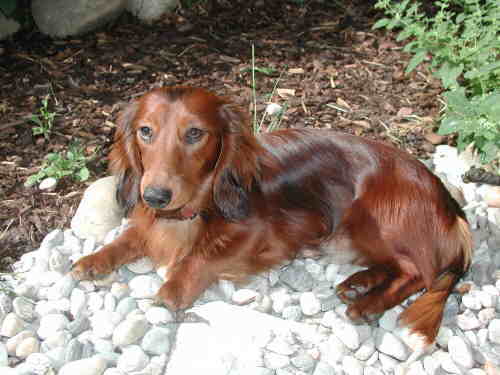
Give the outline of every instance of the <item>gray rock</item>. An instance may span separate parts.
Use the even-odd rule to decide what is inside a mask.
[[[47,314],[41,318],[40,322],[40,326],[37,332],[40,338],[45,339],[54,333],[65,329],[68,327],[69,321],[67,317],[61,314]]]
[[[131,317],[133,318],[128,318],[119,324],[114,331],[112,340],[114,345],[122,347],[136,343],[139,339],[143,337],[149,327],[147,320],[143,317]]]
[[[17,316],[26,321],[31,322],[35,317],[35,311],[34,307],[35,305],[34,301],[24,297],[16,297],[13,301],[13,309]]]
[[[154,355],[159,355],[168,353],[170,349],[170,330],[166,328],[155,327],[148,331],[145,335],[142,341],[141,346],[144,351],[149,354]]]
[[[452,336],[448,343],[448,351],[450,355],[452,360],[457,364],[465,368],[470,369],[474,366],[474,359],[473,354],[471,348],[468,343],[465,342],[461,337],[457,336]]]
[[[124,1],[120,0],[108,1],[73,1],[71,7],[65,0],[36,0],[32,2],[32,13],[35,21],[40,30],[45,34],[55,37],[64,37],[72,35],[77,35],[86,33],[106,24],[117,17],[124,10]]]
[[[135,299],[131,297],[126,297],[119,302],[116,308],[116,312],[120,313],[121,315],[125,317],[126,316],[132,311],[138,308],[137,303]]]
[[[129,286],[131,290],[131,296],[135,298],[154,298],[164,282],[156,275],[152,274],[150,275],[140,275],[135,277],[129,282]]]
[[[396,336],[390,332],[386,331],[383,329],[378,329],[376,333],[375,344],[376,348],[381,352],[399,360],[403,361],[407,359],[409,355],[409,350],[403,342]]]
[[[95,356],[93,357],[79,360],[67,363],[60,369],[58,375],[76,375],[74,374],[83,375],[102,375],[106,369],[107,365],[106,360],[100,356]]]
[[[40,353],[31,353],[26,359],[26,364],[34,373],[38,375],[42,375],[50,372],[52,369],[50,358],[44,354]]]
[[[55,229],[46,235],[42,241],[42,242],[40,246],[40,250],[43,251],[48,249],[52,249],[63,244],[64,239],[64,235],[63,231],[59,229]]]
[[[49,289],[47,297],[50,300],[60,300],[64,298],[69,298],[76,284],[76,280],[72,276],[71,274],[67,274],[56,282],[53,286]]]
[[[29,337],[24,340],[20,342],[18,346],[16,348],[16,356],[23,359],[27,358],[31,354],[39,352],[40,348],[40,343],[37,338],[33,337]]]
[[[304,315],[311,316],[316,314],[320,312],[321,310],[321,303],[319,299],[311,292],[305,292],[300,295],[300,306]]]
[[[117,325],[121,322],[123,318],[120,313],[110,311],[102,310],[96,312],[90,319],[91,325],[93,332],[94,337],[101,338],[110,338],[113,334]]]
[[[81,238],[85,239],[90,237],[94,238],[99,242],[103,242],[106,236],[110,230],[120,225],[121,220],[123,217],[123,210],[118,204],[115,198],[116,185],[117,181],[115,177],[109,176],[98,180],[88,187],[85,191],[81,202],[72,220],[71,225],[72,230]],[[73,31],[65,30],[70,27],[65,25],[58,26],[61,30],[52,30],[56,25],[47,25],[47,29],[42,31],[50,35],[63,36],[61,33],[66,33],[66,35],[72,35],[89,30],[83,25],[83,21],[90,21],[92,17],[98,16],[100,12],[90,9],[85,9],[89,3],[86,1],[73,1],[70,3],[64,0],[50,0],[51,5],[47,6],[48,1],[44,0],[35,0],[33,3],[33,8],[44,8],[43,12],[46,14],[53,10],[49,9],[53,6],[57,9],[62,7],[62,9],[56,11],[59,13],[57,18],[62,20],[62,23],[75,23]],[[115,16],[117,11],[120,12],[123,5],[123,0],[97,0],[93,2],[91,7],[98,9],[102,7],[106,20]],[[88,10],[91,15],[83,16],[81,22],[78,17],[72,13],[85,12]],[[64,12],[68,12],[72,15],[64,17]],[[34,12],[35,21],[37,19]]]
[[[146,274],[154,271],[154,264],[150,258],[148,257],[144,257],[139,259],[132,263],[127,264],[126,267],[132,272],[136,274]]]
[[[291,362],[295,367],[304,372],[309,373],[314,367],[316,363],[316,361],[312,356],[305,352],[303,352],[291,358]]]
[[[0,344],[0,369],[4,366],[8,366],[8,352],[6,347],[1,341]]]
[[[64,362],[70,362],[78,360],[82,358],[83,346],[83,345],[77,338],[70,340],[68,344],[67,345],[67,350],[66,348]]]
[[[134,16],[138,17],[141,21],[149,24],[160,19],[165,13],[173,11],[179,4],[179,0],[128,0],[126,6],[128,11],[130,11]]]
[[[264,362],[267,368],[275,370],[278,369],[288,366],[290,362],[290,358],[288,356],[272,352],[265,352],[264,355]]]
[[[295,305],[291,305],[293,306],[288,306],[283,309],[282,314],[283,319],[285,319],[295,321],[299,321],[302,317],[302,311],[300,307]]]
[[[123,353],[118,359],[117,368],[127,374],[135,371],[139,371],[143,370],[146,366],[149,360],[148,356],[144,352],[139,346],[135,345],[131,345],[124,348]]]
[[[87,316],[79,316],[68,324],[67,329],[73,336],[76,336],[89,329],[90,327],[90,322]]]
[[[363,375],[363,368],[361,364],[355,357],[351,356],[348,355],[343,358],[342,363],[342,368],[346,375]]]
[[[146,311],[145,314],[146,319],[152,324],[156,325],[161,324],[165,324],[174,320],[174,316],[172,314],[169,310],[163,307],[157,306],[153,306]]]
[[[14,313],[8,313],[4,319],[0,331],[0,336],[12,337],[16,335],[26,328],[27,323],[24,321]]]
[[[488,326],[488,337],[491,342],[495,344],[500,344],[500,319],[493,319]]]
[[[10,18],[5,17],[0,11],[0,40],[6,39],[8,37],[16,33],[20,28],[20,24],[16,21]]]
[[[294,262],[285,269],[280,275],[280,280],[287,285],[296,291],[303,292],[307,291],[312,289],[314,285],[314,279],[304,266],[295,262]]]

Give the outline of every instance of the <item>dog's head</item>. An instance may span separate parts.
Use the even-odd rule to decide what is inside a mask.
[[[257,178],[258,166],[256,151],[258,144],[252,133],[247,115],[230,102],[203,89],[183,87],[153,89],[128,106],[119,117],[115,140],[110,156],[110,169],[119,179],[117,195],[119,201],[128,211],[139,202],[163,215],[181,219],[190,217],[207,209],[215,208],[228,220],[238,220],[248,215],[248,194]]]

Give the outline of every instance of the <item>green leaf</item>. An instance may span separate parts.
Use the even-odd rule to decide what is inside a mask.
[[[460,129],[460,125],[462,124],[463,120],[460,118],[456,116],[450,115],[446,115],[443,119],[438,130],[438,134],[443,135],[445,135],[456,132]]]
[[[445,89],[454,88],[458,87],[457,79],[463,71],[463,64],[452,66],[449,62],[445,62],[441,68],[436,72],[437,76],[442,80],[443,85]]]
[[[387,18],[383,18],[379,20],[372,26],[372,29],[376,29],[384,27],[388,24],[390,20]]]
[[[470,116],[474,114],[474,108],[469,101],[465,95],[465,89],[462,87],[458,88],[458,89],[446,92],[443,96],[445,97],[447,105],[451,111],[461,114],[465,116]]]
[[[495,92],[484,97],[478,105],[478,111],[481,113],[485,113],[493,119],[500,121],[500,92]]]
[[[420,63],[424,61],[427,55],[427,50],[421,50],[415,54],[409,62],[407,67],[405,71],[407,73],[409,73],[415,69]]]
[[[82,168],[81,168],[78,174],[78,180],[81,181],[85,181],[89,178],[90,174],[88,168],[84,167]]]
[[[465,73],[464,76],[467,79],[474,79],[484,75],[486,75],[495,70],[500,68],[500,61],[498,61],[488,64],[487,64],[478,69],[472,70]]]
[[[492,161],[500,156],[499,153],[500,150],[498,146],[495,142],[488,142],[482,147],[481,151],[483,152],[482,158],[485,163],[488,163]]]

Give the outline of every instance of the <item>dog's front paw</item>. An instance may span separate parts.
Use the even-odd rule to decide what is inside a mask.
[[[102,257],[99,253],[96,253],[82,258],[72,265],[71,273],[74,278],[78,280],[86,280],[99,279],[112,272],[113,268],[107,260]]]
[[[169,310],[174,311],[180,310],[188,307],[188,305],[184,304],[182,300],[182,289],[175,286],[175,283],[166,282],[159,290],[155,298],[155,302],[158,304],[162,304],[168,307]]]

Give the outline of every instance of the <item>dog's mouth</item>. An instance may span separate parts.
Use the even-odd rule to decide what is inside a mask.
[[[184,205],[176,209],[166,210],[156,210],[156,216],[162,218],[173,220],[180,220],[178,221],[187,220],[192,220],[198,216],[198,213],[186,205]]]

